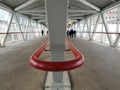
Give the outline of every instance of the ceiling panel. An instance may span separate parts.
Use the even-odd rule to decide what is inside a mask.
[[[77,1],[78,0],[70,0],[69,4],[71,4],[69,5],[80,9],[90,10],[91,8],[87,6],[82,3]]]
[[[73,10],[93,10],[93,9],[87,6],[80,2],[80,0],[69,0],[69,5],[68,9]],[[101,9],[104,9],[102,8],[106,7],[111,4],[115,2],[113,1],[120,1],[118,0],[85,0],[87,1]],[[44,0],[39,0],[35,2],[19,10],[27,10],[25,11],[29,10],[33,10],[36,9],[40,10],[45,9],[45,5]],[[1,2],[6,5],[12,8],[13,9],[14,9],[24,3],[30,0],[3,0],[1,1],[0,2]],[[84,17],[88,15],[89,15],[93,14],[89,12],[90,13],[87,12],[86,14],[77,12],[69,12],[69,15],[73,15],[74,17],[75,13],[76,15],[77,13],[76,18],[78,14],[83,14],[84,16]],[[33,16],[39,12],[34,13],[34,15],[32,15],[29,11],[29,13],[24,14],[31,17]],[[40,14],[45,14],[45,12],[44,12]]]
[[[2,0],[3,3],[10,7],[14,9],[16,7],[26,2],[27,1],[29,0]]]
[[[42,9],[46,6],[44,6],[44,1],[42,0],[43,1],[38,1],[31,4],[20,10],[27,10],[36,9],[39,8],[37,9]]]
[[[89,2],[102,9],[107,6],[113,3],[112,0],[86,0]]]

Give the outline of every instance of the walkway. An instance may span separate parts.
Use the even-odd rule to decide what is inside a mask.
[[[72,85],[72,90],[119,90],[120,88],[120,50],[106,46],[94,43],[95,42],[89,42],[85,40],[82,40],[78,38],[69,38],[69,39],[75,46],[77,48],[84,54],[85,58],[85,64],[80,68],[73,70],[69,72],[71,77]],[[0,90],[43,90],[43,86],[46,74],[46,72],[37,70],[30,66],[28,61],[31,54],[46,40],[47,40],[47,37],[42,37],[41,39],[31,40],[24,42],[23,42],[16,44],[11,45],[4,48],[0,48]],[[41,56],[42,59],[49,59],[50,55],[48,51]],[[73,58],[73,57],[70,52],[66,52],[65,55],[66,59],[70,59]]]

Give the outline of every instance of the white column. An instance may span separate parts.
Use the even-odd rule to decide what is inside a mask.
[[[66,28],[67,16],[68,0],[46,0],[47,16],[48,23],[49,35],[50,42],[51,56],[52,61],[56,62],[61,61],[65,60],[64,59],[65,42],[65,34]],[[63,80],[63,72],[54,72],[53,75],[53,80],[54,82],[52,83],[61,83]]]

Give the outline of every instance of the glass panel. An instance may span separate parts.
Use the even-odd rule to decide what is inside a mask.
[[[80,26],[84,26],[84,20],[83,19],[80,23]]]
[[[104,17],[107,22],[117,20],[118,18],[118,8],[118,7],[105,12],[104,15]]]
[[[84,29],[83,34],[83,38],[88,40],[89,39],[89,35],[87,26],[86,23]]]
[[[93,32],[95,26],[98,16],[99,15],[95,15],[91,17],[91,32]]]
[[[105,29],[105,28],[101,21],[102,21],[100,16],[99,21],[99,22],[95,32],[94,33],[93,40],[100,42],[109,44],[109,43]]]
[[[120,47],[120,38],[119,40],[118,47]]]
[[[78,22],[77,25],[77,32],[76,33],[77,37],[80,37],[81,27],[80,26],[80,22]]]
[[[15,17],[13,17],[12,23],[11,23],[9,32],[8,33],[6,41],[6,44],[12,43],[20,40],[23,40],[22,35],[20,31],[19,27],[16,22]]]
[[[6,33],[7,28],[8,26],[8,22],[11,15],[12,14],[2,9],[0,9],[0,46],[4,40]]]
[[[30,21],[29,21],[27,34],[26,35],[26,39],[30,39],[34,37],[33,26],[32,25],[32,21],[30,25]]]
[[[114,43],[115,42],[118,35],[117,33],[118,27],[118,22],[116,21],[110,21],[112,22],[108,22],[109,32],[110,38],[111,36],[112,43]]]
[[[118,18],[119,20],[118,9],[120,8],[117,7],[115,8],[105,12],[104,15],[105,21],[106,19],[106,23],[108,26],[108,31],[109,29],[108,33],[111,39],[113,45],[116,40],[118,35],[118,33],[117,35],[119,28],[119,23]]]
[[[33,22],[34,34],[36,37],[39,37],[39,29],[38,31],[36,22]]]
[[[102,37],[102,33],[99,33],[103,31],[102,30],[103,24],[98,24],[98,25],[94,34],[93,39],[94,40],[100,42],[101,42]]]

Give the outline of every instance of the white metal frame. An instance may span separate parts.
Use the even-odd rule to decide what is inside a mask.
[[[24,8],[29,5],[39,0],[30,0],[26,2],[19,6],[14,9],[14,11],[17,11]]]
[[[47,0],[45,1],[47,12],[47,17],[48,23],[49,35],[50,39],[49,37],[50,42],[51,54],[51,60],[57,62],[62,61],[64,60],[64,56],[65,42],[65,36],[66,28],[67,16],[68,0]],[[51,89],[46,88],[45,90],[65,90],[67,89],[65,88],[70,88],[66,90],[70,90],[72,89],[69,87],[65,87],[64,84],[63,75],[64,77],[63,72],[52,72],[52,74],[53,80],[50,79],[50,81],[54,81],[50,83],[53,85],[49,87],[51,87]],[[48,78],[50,74],[48,72]],[[47,84],[47,81],[46,82]]]
[[[91,8],[97,11],[101,11],[100,8],[99,8],[96,6],[85,0],[76,0],[78,1]]]
[[[0,3],[0,8],[4,10],[9,12],[10,14],[8,20],[8,25],[5,29],[6,32],[4,33],[8,33],[10,29],[11,24],[14,16],[16,21],[16,22],[19,27],[19,29],[23,38],[24,41],[26,39],[26,35],[30,33],[27,33],[23,34],[22,31],[23,28],[22,27],[19,23],[16,15],[18,15],[18,14],[19,13],[14,12],[11,8],[7,6],[2,3]],[[27,2],[26,3],[21,5],[16,8],[16,10],[20,10],[28,5],[33,3],[37,1],[38,0],[31,0]],[[0,43],[1,46],[5,46],[5,44],[7,37],[8,34],[4,34],[2,39]],[[28,27],[34,28],[31,26],[33,25],[27,25],[27,22],[26,25],[24,29],[25,33],[26,32],[28,31]],[[30,20],[29,17],[28,17],[24,15],[19,14],[19,15],[23,17]],[[39,29],[38,30],[40,29],[36,26],[35,25],[35,29]],[[30,21],[33,22],[33,20]],[[41,15],[44,16],[46,15]],[[37,23],[36,21],[35,23]],[[34,30],[33,28],[32,30]],[[29,24],[29,23],[28,22],[28,24]],[[33,32],[33,34],[34,34],[34,33]]]

